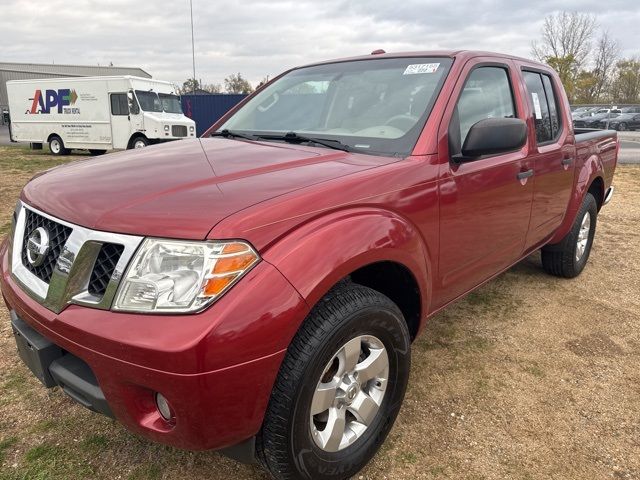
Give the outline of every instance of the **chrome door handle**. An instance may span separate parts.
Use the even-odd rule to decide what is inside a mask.
[[[564,166],[569,166],[573,162],[573,158],[571,157],[566,157],[568,158],[564,158],[561,163]]]
[[[521,172],[517,174],[517,179],[519,180],[523,180],[528,178],[534,175],[534,171],[533,169],[529,169],[529,170]]]

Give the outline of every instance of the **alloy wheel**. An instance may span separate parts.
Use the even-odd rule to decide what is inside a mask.
[[[317,385],[312,400],[310,415],[310,427],[314,443],[324,451],[335,452],[344,449],[360,438],[374,421],[384,398],[389,377],[389,357],[383,343],[375,336],[363,335],[350,340],[339,349],[327,364]]]

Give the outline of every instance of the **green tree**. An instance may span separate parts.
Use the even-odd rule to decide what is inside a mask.
[[[620,60],[617,64],[617,69],[612,84],[611,93],[613,101],[617,103],[640,103],[640,59],[636,58]]]
[[[254,90],[249,81],[244,78],[240,73],[227,76],[224,80],[225,89],[226,93],[237,94],[248,94],[253,92]]]
[[[584,70],[579,72],[575,80],[574,84],[573,101],[578,104],[584,104],[597,103],[598,97],[595,92],[596,92],[599,79],[593,72]]]
[[[570,54],[563,57],[547,57],[543,60],[556,71],[560,77],[570,102],[573,102],[575,90],[576,90],[576,81],[578,73],[578,64],[572,54]]]

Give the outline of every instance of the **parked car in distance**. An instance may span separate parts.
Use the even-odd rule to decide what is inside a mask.
[[[33,178],[21,191],[9,235],[0,246],[0,284],[21,358],[46,387],[56,386],[84,406],[114,418],[150,440],[185,449],[221,449],[232,457],[261,464],[277,479],[344,480],[356,474],[380,448],[398,416],[409,378],[412,343],[433,315],[539,249],[543,268],[551,275],[572,279],[583,271],[590,255],[600,209],[610,201],[619,145],[615,132],[574,130],[566,95],[558,75],[547,65],[509,55],[468,51],[439,51],[386,54],[376,51],[371,55],[312,64],[287,71],[251,95],[214,124],[202,137],[116,153],[108,161],[86,160],[58,167]]]
[[[573,121],[574,127],[577,128],[605,128],[597,125],[604,125],[608,119],[609,121],[615,118],[621,113],[605,112],[601,112],[589,117],[581,118]]]
[[[640,113],[624,113],[609,121],[609,128],[621,131],[631,130],[635,130],[640,129]]]
[[[624,107],[620,109],[621,113],[640,113],[640,106],[631,106],[627,107]]]

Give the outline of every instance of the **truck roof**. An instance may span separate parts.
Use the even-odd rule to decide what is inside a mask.
[[[547,65],[534,60],[509,54],[500,53],[476,50],[427,50],[425,51],[417,51],[382,53],[372,53],[368,55],[363,55],[336,59],[312,63],[302,66],[305,67],[326,64],[353,61],[365,60],[375,58],[392,58],[415,57],[437,57],[458,58],[464,60],[477,57],[491,57],[515,60],[538,66],[545,69],[551,68]]]
[[[109,80],[132,80],[150,83],[158,83],[162,84],[173,85],[172,82],[153,79],[151,78],[141,77],[129,75],[114,75],[112,76],[102,76],[80,77],[76,76],[70,77],[51,77],[36,79],[11,80],[6,82],[8,84],[19,84],[32,83],[36,82],[41,83],[72,82],[92,81]]]

